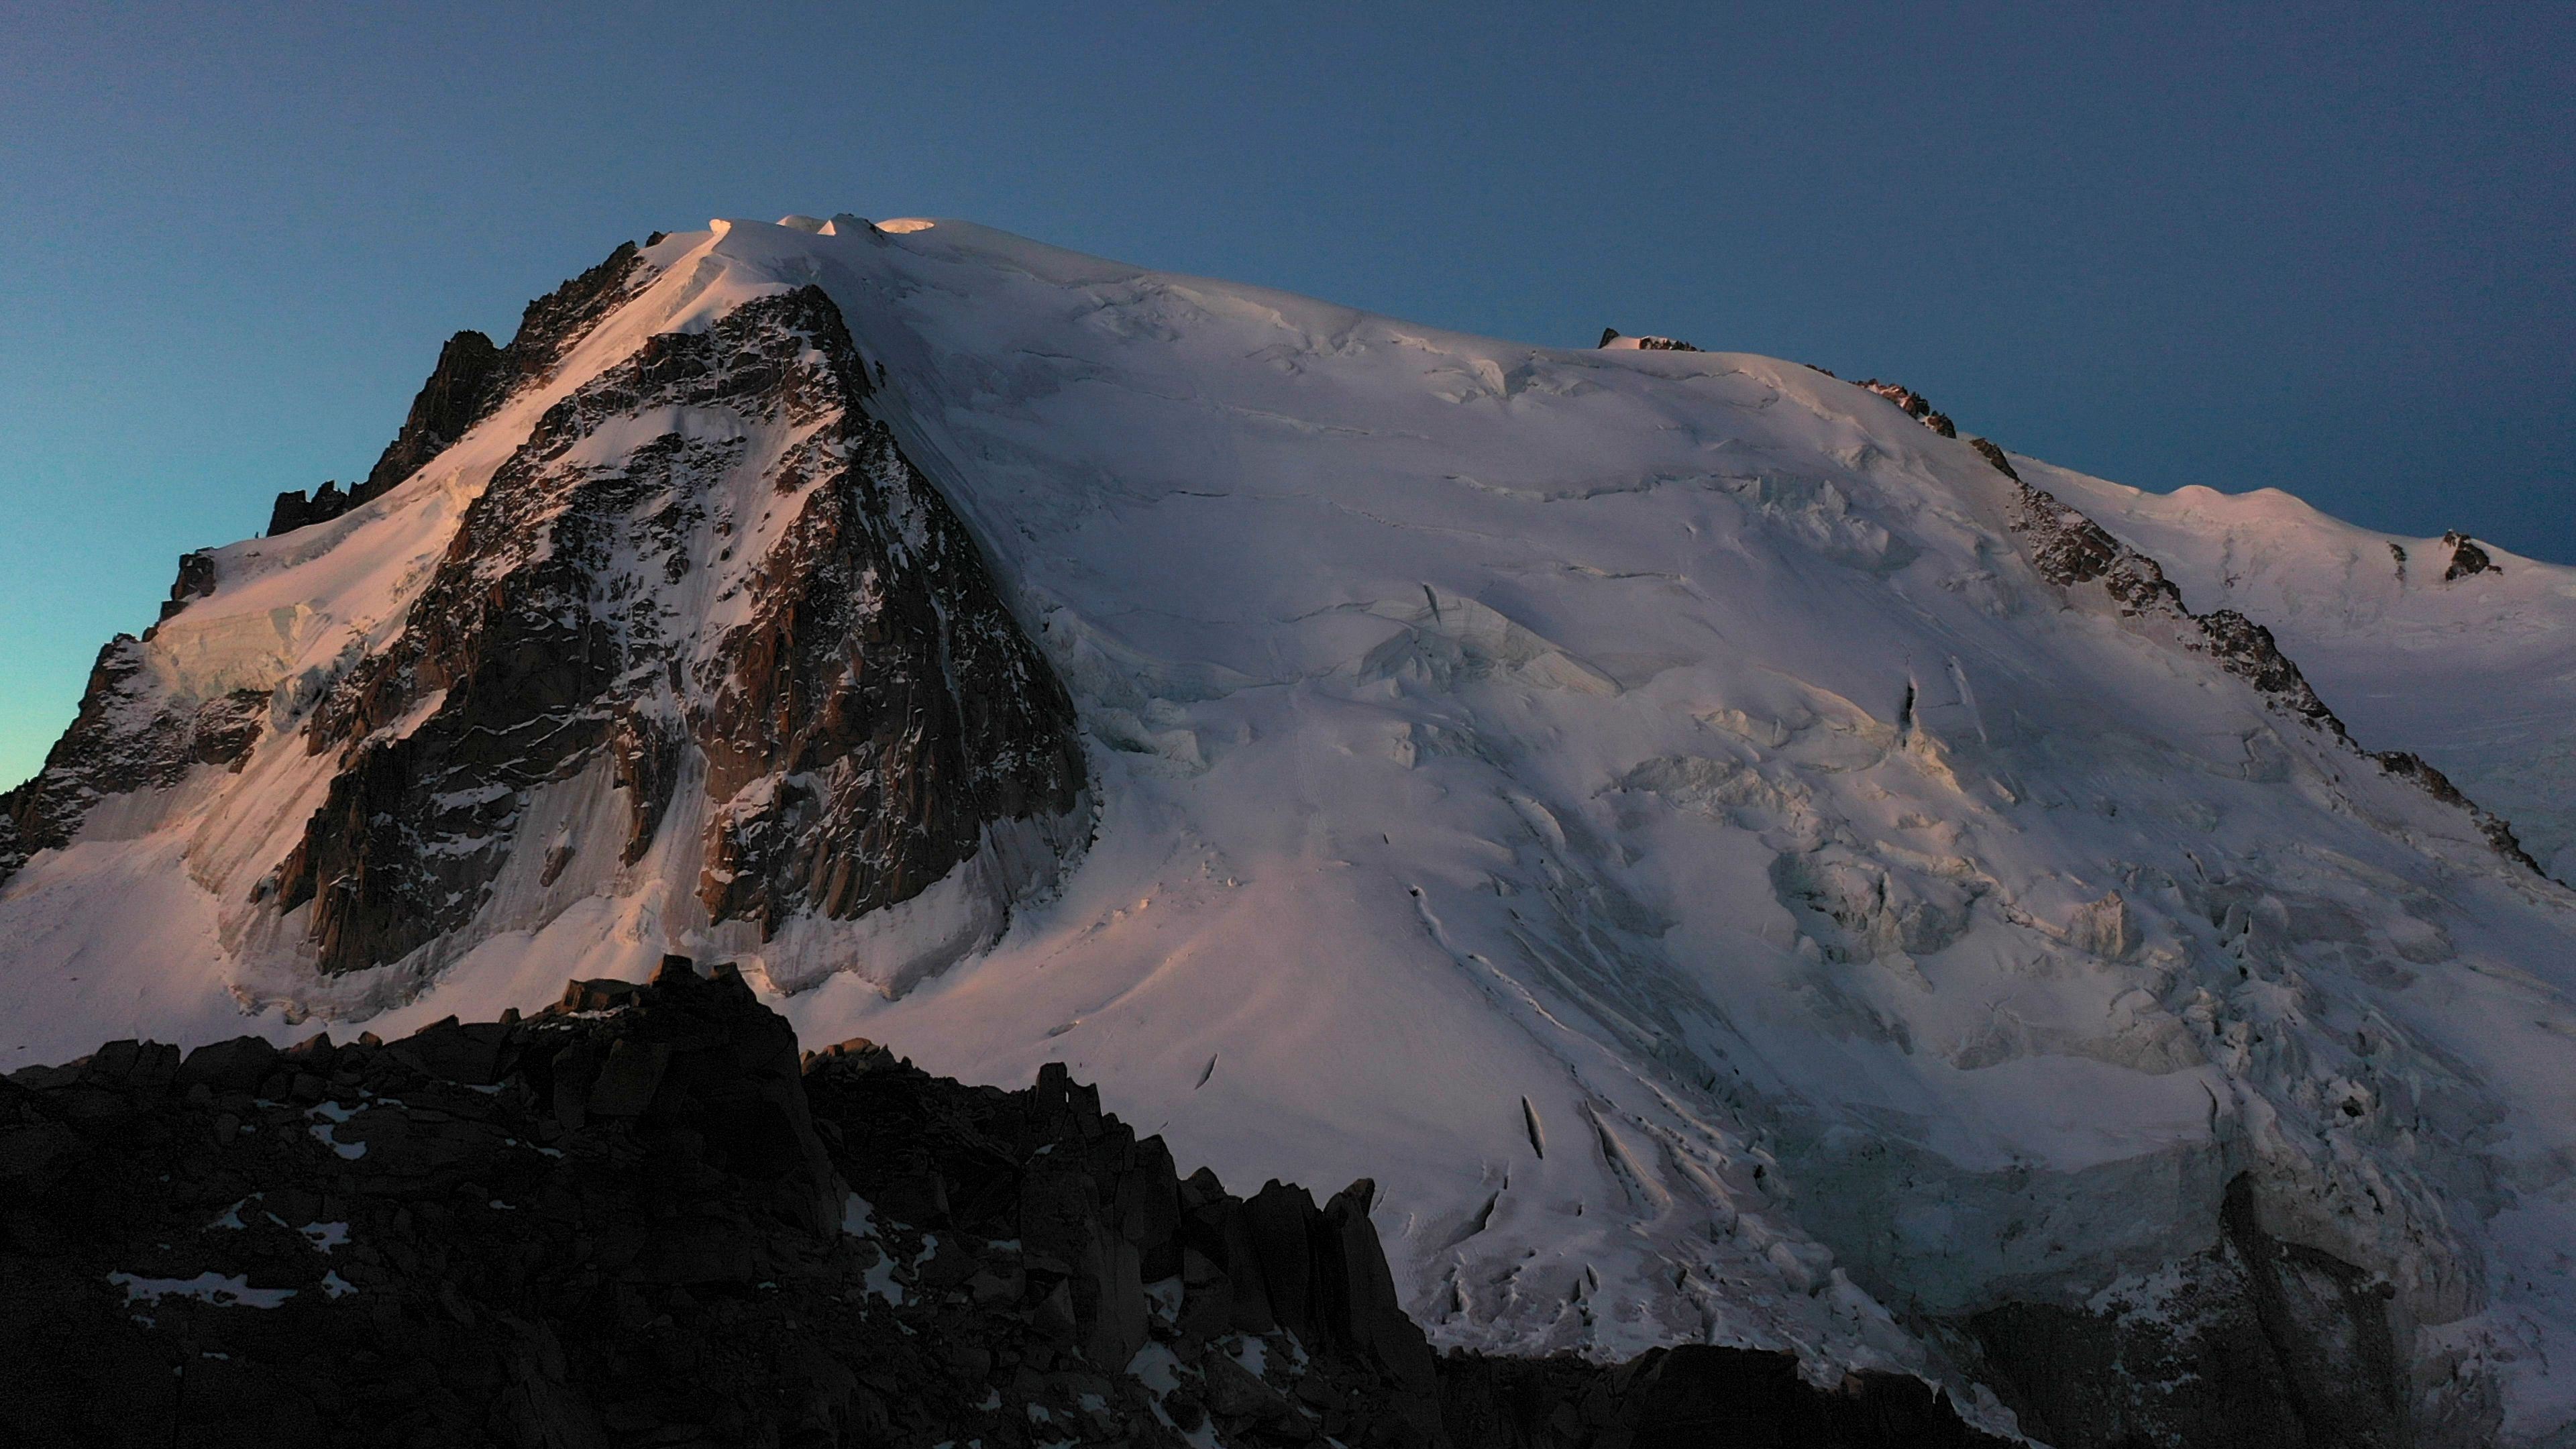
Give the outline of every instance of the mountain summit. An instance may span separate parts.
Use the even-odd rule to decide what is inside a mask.
[[[2058,1443],[2540,1443],[2576,1420],[2576,1111],[2576,896],[2546,872],[2569,861],[2576,575],[2460,539],[2396,540],[2343,527],[2276,495],[2140,495],[2007,451],[1903,388],[1682,344],[1557,350],[1456,335],[1257,288],[1141,271],[971,225],[835,216],[656,235],[534,304],[517,338],[451,342],[386,459],[356,491],[282,501],[270,536],[188,556],[162,621],[103,650],[77,723],[0,814],[0,1066],[65,1059],[115,1035],[193,1043],[534,1011],[570,977],[644,979],[668,952],[728,961],[811,1042],[866,1034],[941,1073],[1014,1085],[1062,1062],[1122,1117],[1233,1181],[1371,1179],[1395,1290],[1441,1346],[1621,1356],[1680,1342],[1792,1349],[1816,1368],[1912,1371],[1945,1386],[1980,1424]]]

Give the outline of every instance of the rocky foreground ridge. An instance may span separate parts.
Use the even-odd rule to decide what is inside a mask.
[[[540,1015],[335,1046],[323,1035],[283,1051],[250,1037],[194,1050],[129,1041],[0,1083],[0,1438],[29,1444],[822,1445],[1965,1445],[1989,1443],[1918,1379],[1859,1374],[1828,1390],[1803,1383],[1790,1356],[1701,1346],[1655,1352],[1617,1366],[1434,1353],[1398,1305],[1361,1180],[1318,1208],[1305,1189],[1273,1181],[1243,1200],[1204,1170],[1182,1178],[1160,1137],[1140,1138],[1057,1067],[1018,1093],[935,1078],[862,1041],[808,1054],[727,966],[706,975],[674,956],[650,984],[580,981]]]

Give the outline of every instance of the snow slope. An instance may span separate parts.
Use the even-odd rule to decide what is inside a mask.
[[[2542,1437],[2576,1418],[2576,1318],[2576,897],[2491,850],[2472,820],[2220,668],[2189,627],[2044,578],[2014,523],[2013,481],[1881,399],[1800,365],[1738,354],[1539,348],[1436,331],[1258,288],[1141,271],[971,225],[724,222],[647,249],[660,275],[577,349],[556,381],[487,421],[408,483],[323,530],[221,551],[222,587],[155,638],[186,689],[275,688],[281,723],[245,766],[102,810],[69,849],[39,855],[0,895],[0,1064],[52,1059],[119,1033],[193,1041],[243,1028],[223,992],[269,1008],[247,1026],[284,1037],[311,1011],[391,1029],[551,1000],[567,974],[642,976],[666,947],[768,964],[808,1045],[864,1033],[943,1073],[1013,1083],[1063,1059],[1121,1114],[1232,1181],[1380,1179],[1378,1220],[1409,1303],[1444,1343],[1618,1353],[1682,1338],[1796,1347],[1815,1363],[1905,1366],[1951,1381],[1999,1423],[1947,1327],[1999,1302],[2149,1300],[2177,1262],[2213,1247],[2225,1184],[2251,1173],[2264,1227],[2384,1281],[2429,1442]],[[881,382],[870,405],[965,516],[1083,720],[1101,813],[1079,867],[993,946],[896,995],[864,962],[808,985],[812,959],[696,929],[638,874],[494,926],[432,974],[321,984],[227,936],[224,918],[316,803],[291,732],[301,672],[382,644],[471,496],[552,399],[656,333],[699,329],[741,302],[815,284],[831,295]],[[2507,558],[2490,614],[2329,607],[2324,546],[2288,543],[2261,596],[2324,694],[2369,748],[2471,749],[2415,681],[2471,694],[2529,656],[2482,642],[2510,627],[2547,641],[2576,605],[2547,570]],[[2231,521],[2232,554],[2152,501],[2016,459],[2024,475],[2162,556],[2195,607],[2264,522]],[[2428,640],[2393,687],[2368,661],[2389,621]],[[2533,819],[2564,820],[2566,793],[2532,775]],[[906,924],[871,921],[868,951],[904,953]],[[103,908],[148,887],[151,912]]]
[[[2234,607],[2265,623],[2358,736],[2416,750],[2471,796],[2511,820],[2525,847],[2559,880],[2576,879],[2576,569],[2529,560],[2478,542],[2491,567],[2446,580],[2454,551],[2445,539],[2397,538],[2341,523],[2278,489],[2229,496],[2201,486],[2152,494],[2033,461],[2025,474],[2163,564],[2195,608]]]

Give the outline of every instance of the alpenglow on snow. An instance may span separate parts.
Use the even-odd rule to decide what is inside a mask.
[[[667,951],[733,963],[811,1042],[867,1034],[938,1072],[1015,1085],[1062,1061],[1124,1118],[1232,1182],[1377,1180],[1374,1214],[1406,1305],[1440,1345],[1617,1356],[1676,1341],[1794,1349],[1816,1372],[1889,1367],[1945,1384],[1978,1422],[2081,1442],[2186,1442],[2251,1374],[2307,1429],[2345,1443],[2559,1442],[2576,1413],[2576,893],[2576,615],[2576,574],[2477,544],[2366,534],[2275,493],[2139,495],[1973,438],[1906,389],[1678,343],[1550,349],[1443,332],[1260,288],[1143,271],[961,223],[838,217],[657,234],[540,300],[507,346],[460,336],[365,484],[282,501],[270,535],[190,555],[159,624],[103,650],[76,724],[0,815],[0,1068],[65,1058],[105,1039],[398,1031],[553,1001],[569,976],[644,978]]]

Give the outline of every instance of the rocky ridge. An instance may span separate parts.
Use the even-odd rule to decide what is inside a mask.
[[[631,241],[620,246],[609,257],[547,295],[530,301],[510,343],[496,347],[487,335],[475,330],[460,330],[444,344],[432,372],[416,396],[403,425],[364,479],[344,492],[329,480],[308,496],[299,490],[279,494],[266,532],[272,536],[333,519],[384,494],[433,459],[522,386],[547,379],[571,345],[655,275]]]
[[[2466,535],[2454,530],[2445,533],[2440,542],[2451,552],[2442,577],[2445,583],[2481,573],[2500,572],[2486,551]]]
[[[2521,847],[2508,821],[2465,796],[2440,770],[2408,751],[2370,751],[2352,739],[2345,725],[2317,694],[2268,629],[2232,608],[2193,613],[2157,561],[2119,541],[2080,511],[2022,480],[2003,448],[1985,437],[1972,437],[1968,443],[2013,485],[2008,525],[2029,547],[2033,564],[2050,583],[2069,590],[2097,584],[2126,618],[2166,620],[2183,627],[2185,646],[2211,655],[2223,668],[2250,683],[2272,707],[2321,730],[2389,774],[2417,784],[2436,799],[2462,810],[2497,853],[2539,875],[2542,867]],[[1945,437],[1958,436],[1950,419],[1908,388],[1872,380],[1854,384],[1892,400],[1926,427]],[[2492,566],[2464,535],[2445,535],[2454,553],[2445,581]]]
[[[1948,415],[1934,409],[1927,399],[1900,384],[1871,378],[1857,381],[1852,385],[1887,399],[1916,420],[1937,434],[1946,438],[1955,438],[1957,433],[1955,425]]]
[[[1614,328],[1605,328],[1597,348],[1619,347],[1653,351],[1697,352],[1702,350],[1693,344],[1673,338],[1653,335],[1626,338]]]
[[[473,504],[399,638],[363,662],[316,706],[304,736],[307,751],[339,756],[331,792],[276,875],[278,910],[314,903],[311,930],[324,971],[352,971],[396,959],[471,919],[514,849],[527,791],[608,758],[628,805],[618,859],[632,865],[655,843],[693,746],[709,802],[697,892],[712,921],[753,920],[766,937],[802,908],[839,920],[912,897],[976,851],[988,823],[1071,810],[1082,776],[1069,702],[1001,604],[961,523],[859,404],[871,386],[836,308],[813,288],[740,306],[704,333],[661,337],[556,404]],[[740,519],[724,485],[743,468],[761,471],[760,507],[791,514],[763,556],[719,585],[748,617],[708,636],[671,595],[684,578],[730,559]],[[663,431],[607,467],[574,455],[576,447],[620,420],[689,414],[787,430],[794,439],[774,460],[750,458],[744,438]],[[425,707],[407,732],[387,727]]]
[[[237,769],[267,727],[268,691],[247,689],[204,701],[164,701],[150,685],[144,648],[154,631],[138,636],[119,634],[103,647],[83,692],[81,711],[36,776],[0,796],[0,885],[37,851],[67,845],[93,807],[108,797],[177,784],[193,764],[212,763]],[[345,492],[328,480],[308,497],[301,489],[278,495],[267,531],[273,535],[335,518],[385,492],[451,443],[525,381],[546,376],[573,342],[652,275],[630,242],[600,264],[529,304],[511,344],[496,349],[481,332],[460,332],[447,343],[400,431],[365,481]],[[159,622],[164,623],[220,584],[211,552],[186,553]]]
[[[1085,779],[1070,702],[1002,601],[964,524],[865,406],[873,384],[837,308],[818,288],[746,301],[700,331],[660,335],[553,403],[462,509],[462,518],[390,632],[272,688],[237,688],[203,699],[173,687],[147,633],[103,649],[78,717],[36,777],[0,798],[0,885],[38,850],[69,845],[100,801],[179,785],[205,763],[239,771],[264,739],[327,761],[328,779],[290,851],[246,891],[268,934],[327,977],[381,967],[458,936],[504,893],[541,917],[583,888],[638,870],[669,828],[661,869],[710,926],[738,922],[766,942],[795,917],[845,920],[908,901],[983,854],[974,888],[1003,903],[1067,848]],[[271,534],[317,524],[382,495],[530,388],[553,382],[567,352],[659,275],[631,243],[530,307],[507,347],[466,332],[449,341],[401,430],[363,485],[281,497]],[[613,842],[562,826],[523,840],[540,794],[584,789],[595,774],[617,795]],[[187,555],[158,630],[224,584],[215,553]],[[1029,821],[1045,839],[993,844]]]
[[[1276,1180],[1245,1200],[1100,1109],[1096,1093],[1052,1066],[1023,1091],[967,1087],[920,1072],[866,1041],[808,1054],[731,970],[670,959],[651,983],[573,982],[558,1005],[526,1020],[439,1025],[396,1042],[313,1039],[283,1051],[249,1037],[191,1051],[132,1040],[0,1082],[0,1345],[0,1426],[27,1444],[760,1445],[1022,1445],[1933,1446],[1985,1444],[1920,1380],[1872,1373],[1816,1389],[1784,1355],[1688,1346],[1617,1365],[1435,1354],[1398,1305],[1361,1180],[1323,1204]]]

